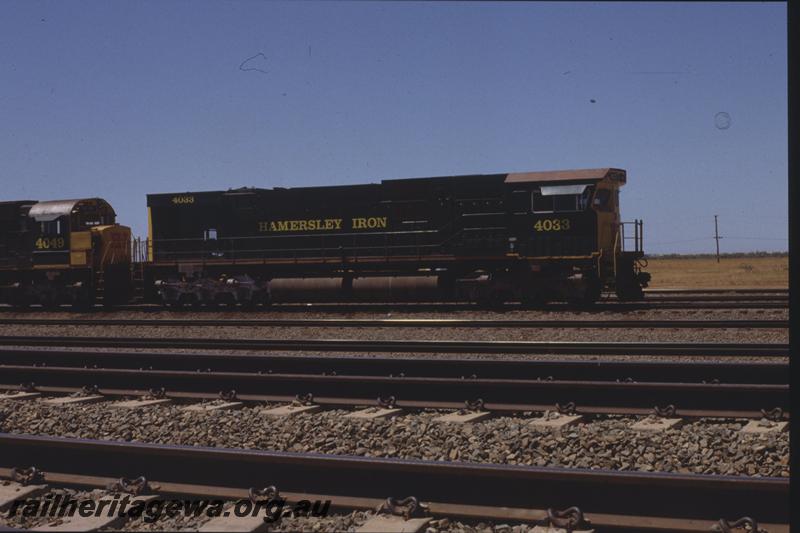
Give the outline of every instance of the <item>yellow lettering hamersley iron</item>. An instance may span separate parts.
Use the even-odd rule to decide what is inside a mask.
[[[258,232],[292,232],[341,230],[343,219],[311,219],[268,221],[264,221],[258,222]],[[387,217],[356,217],[351,219],[351,229],[355,230],[368,229],[385,229],[388,225]]]

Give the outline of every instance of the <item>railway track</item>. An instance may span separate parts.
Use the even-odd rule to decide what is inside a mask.
[[[788,294],[679,294],[649,295],[645,297],[645,302],[788,302]]]
[[[788,288],[780,288],[775,287],[771,288],[673,288],[651,289],[644,289],[645,295],[652,294],[743,294],[788,294]]]
[[[789,345],[782,343],[690,343],[576,342],[501,341],[352,340],[338,339],[306,340],[266,339],[218,339],[131,337],[22,336],[0,336],[0,346],[50,346],[67,347],[199,349],[295,351],[417,353],[544,354],[637,355],[753,356],[789,356]]]
[[[588,306],[563,302],[553,302],[539,308],[526,307],[518,303],[508,303],[494,311],[530,310],[600,312],[620,312],[644,310],[741,309],[788,309],[788,296],[778,295],[767,295],[761,298],[746,294],[744,299],[736,297],[710,297],[705,294],[696,297],[688,296],[670,297],[653,297],[637,302],[621,302],[613,300],[604,300]],[[278,302],[260,309],[284,312],[305,312],[312,311],[341,313],[346,312],[369,312],[378,313],[400,311],[409,312],[464,311],[487,310],[474,304],[446,302],[402,303],[349,302],[339,303],[299,303]],[[162,304],[134,303],[113,306],[114,311],[160,312],[166,308]],[[50,308],[33,307],[22,309],[0,304],[0,312],[47,312],[72,311],[70,306],[58,306]],[[194,312],[227,309],[240,310],[238,306],[186,306],[181,308]],[[101,305],[97,305],[80,313],[102,312],[109,310]]]
[[[0,348],[0,365],[53,366],[204,371],[323,374],[378,376],[474,377],[498,379],[540,379],[648,381],[699,382],[786,384],[789,367],[788,362],[746,362],[729,360],[722,362],[684,361],[641,361],[553,359],[543,360],[499,359],[440,359],[400,357],[312,356],[249,354],[234,353],[230,354],[163,352],[153,353],[139,352],[61,350],[19,350],[11,348]]]
[[[636,302],[602,301],[589,306],[560,302],[549,303],[539,309],[549,311],[565,310],[570,311],[601,312],[611,312],[645,310],[729,309],[788,309],[788,300],[752,300],[748,301],[734,300],[723,301],[683,299],[669,301],[657,299]],[[276,303],[264,309],[286,312],[307,312],[311,310],[323,312],[392,312],[473,311],[486,309],[473,304],[445,302],[433,303],[394,303],[349,302],[345,303]],[[152,304],[139,304],[114,307],[114,309],[129,311],[159,311],[165,309],[164,306]],[[497,311],[528,310],[532,308],[515,303],[502,306]],[[192,310],[216,309],[212,307],[185,307]],[[226,308],[221,306],[215,310]],[[230,309],[240,309],[234,306]],[[102,306],[95,309],[101,310]]]
[[[250,490],[272,485],[287,499],[318,494],[320,500],[331,499],[334,507],[372,509],[387,497],[403,498],[411,495],[428,504],[428,513],[440,516],[518,520],[543,523],[549,510],[578,506],[586,520],[601,531],[616,530],[706,532],[722,518],[731,522],[747,514],[770,533],[788,532],[789,510],[789,479],[689,474],[632,472],[359,457],[88,440],[0,433],[0,446],[3,450],[1,474],[8,475],[10,467],[32,465],[46,472],[46,479],[90,487],[123,475],[145,476],[162,493],[244,497]]]
[[[351,327],[368,328],[504,328],[522,329],[563,328],[630,328],[717,329],[723,328],[736,329],[747,329],[766,328],[783,329],[788,328],[788,320],[587,320],[502,320],[480,319],[223,319],[173,319],[169,318],[147,319],[107,319],[85,318],[76,319],[50,318],[0,318],[0,325],[71,326],[101,326],[196,327],[219,326],[250,327],[278,327],[347,328]]]
[[[376,398],[391,399],[400,408],[460,408],[467,402],[481,401],[489,411],[547,411],[558,405],[574,404],[582,414],[648,414],[656,407],[675,406],[677,416],[761,417],[761,410],[789,410],[786,363],[659,363],[548,361],[481,361],[457,360],[272,357],[243,355],[231,356],[192,354],[166,354],[1,351],[0,382],[8,384],[32,382],[43,392],[76,392],[89,385],[110,396],[142,394],[148,390],[163,389],[176,398],[208,399],[230,391],[248,401],[289,401],[309,394],[321,404],[344,406],[374,404]]]

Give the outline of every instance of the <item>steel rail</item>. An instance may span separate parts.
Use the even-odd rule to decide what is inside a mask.
[[[244,354],[240,353],[223,354],[167,352],[140,352],[61,350],[22,350],[10,348],[0,348],[0,365],[80,367],[207,371],[220,371],[262,373],[290,373],[388,376],[445,377],[457,378],[468,377],[498,379],[539,379],[621,381],[650,381],[788,384],[789,362],[713,361],[637,361],[562,359],[530,360],[513,359],[420,358],[393,356],[387,357]]]
[[[630,343],[582,342],[494,341],[436,341],[414,340],[357,340],[335,339],[301,340],[271,339],[216,339],[64,336],[60,337],[18,336],[0,336],[0,345],[11,346],[50,346],[73,347],[210,349],[237,350],[279,350],[294,351],[432,353],[488,353],[628,355],[690,355],[713,356],[789,356],[789,345],[782,343]]]
[[[765,294],[761,295],[757,294],[686,294],[664,295],[649,295],[645,297],[644,301],[649,302],[748,302],[788,302],[788,293],[783,294]]]
[[[167,445],[77,439],[0,433],[0,446],[4,450],[2,461],[5,467],[34,465],[39,469],[86,476],[116,477],[131,473],[170,483],[240,487],[261,487],[273,485],[286,492],[331,494],[366,498],[414,495],[422,501],[493,507],[563,509],[577,505],[587,514],[594,513],[702,520],[714,522],[722,518],[734,519],[746,514],[762,522],[787,524],[789,520],[789,479],[756,477],[615,471],[438,461],[409,460]]]
[[[600,513],[592,513],[584,516],[592,525],[606,531],[627,531],[631,529],[656,533],[708,533],[713,525],[709,521],[700,520],[631,515],[619,515]],[[493,520],[499,522],[517,521],[531,523],[543,523],[547,517],[547,509],[502,507],[479,505],[469,505],[435,502],[423,502],[427,509],[426,516],[438,518],[458,518],[472,520]],[[151,492],[163,497],[189,497],[208,500],[219,499],[238,501],[249,499],[249,487],[228,487],[168,482],[157,479],[147,481],[150,485],[158,488]],[[382,498],[371,498],[312,493],[279,491],[280,496],[289,504],[295,504],[301,501],[320,502],[330,501],[331,509],[344,510],[359,509],[373,511],[386,501]],[[44,474],[44,483],[83,489],[106,489],[117,482],[119,478],[70,474],[50,471]],[[761,527],[771,533],[789,533],[788,525],[759,523]],[[12,469],[0,467],[0,479],[12,479]]]
[[[502,320],[480,319],[230,319],[226,318],[214,319],[178,319],[168,318],[146,319],[107,319],[85,318],[74,319],[52,318],[29,318],[25,317],[5,318],[0,317],[0,325],[71,326],[96,326],[197,327],[219,326],[232,327],[317,327],[346,328],[350,327],[369,328],[491,328],[495,329],[506,328],[520,329],[537,328],[578,328],[595,329],[622,328],[629,329],[636,328],[705,329],[740,328],[753,329],[759,328],[776,329],[788,329],[788,320]]]
[[[487,403],[516,404],[523,398],[535,399],[537,403],[554,406],[572,404],[590,407],[651,408],[671,405],[685,409],[712,412],[727,410],[771,410],[777,407],[789,413],[789,384],[756,384],[592,381],[588,380],[554,380],[372,376],[297,374],[282,373],[262,374],[242,372],[81,368],[69,367],[37,367],[18,365],[2,365],[0,369],[0,380],[7,382],[32,382],[39,385],[110,388],[132,387],[141,390],[162,388],[186,392],[216,393],[234,390],[238,394],[258,394],[264,391],[277,395],[302,395],[310,393],[314,396],[355,398],[357,404],[374,404],[377,398],[394,398],[428,405],[432,402],[462,403],[479,399]]]
[[[705,418],[742,419],[763,418],[762,410],[735,410],[729,409],[701,410],[676,407],[675,416],[688,419]],[[580,415],[596,415],[649,416],[654,414],[653,407],[640,408],[630,407],[590,406],[576,406],[574,412]],[[484,408],[491,412],[511,414],[553,411],[558,409],[556,405],[540,403],[521,403],[517,400],[513,403],[485,403]],[[435,410],[459,410],[465,407],[464,401],[416,401],[397,399],[395,407],[412,410],[437,409]],[[342,397],[315,396],[312,403],[328,408],[350,409],[354,407],[375,406],[375,399],[366,401],[360,398]],[[253,394],[236,393],[236,401],[257,406],[265,402],[274,403],[289,403],[297,400],[297,395]],[[201,401],[216,400],[220,398],[219,392],[212,393],[165,390],[165,397],[173,400],[194,402]],[[109,400],[134,398],[150,394],[150,390],[124,388],[120,389],[100,388],[98,393]],[[85,394],[84,386],[46,386],[35,385],[34,390],[44,395]],[[12,393],[20,390],[20,384],[0,384],[0,390]],[[789,420],[789,413],[783,413],[783,419]]]
[[[788,309],[788,301],[754,301],[750,302],[736,301],[660,301],[657,297],[636,302],[602,301],[588,306],[561,302],[550,303],[540,308],[531,308],[516,304],[506,304],[498,311],[529,310],[600,312],[608,312],[648,310],[735,309]],[[285,312],[308,312],[309,310],[331,312],[399,312],[473,311],[486,309],[474,304],[448,302],[398,303],[347,302],[337,303],[328,302],[314,303],[286,303],[273,304],[261,309]],[[115,306],[110,309],[117,311],[159,312],[165,309],[163,305],[147,303],[135,303]],[[34,307],[22,309],[0,304],[0,312],[61,312],[73,310],[70,306],[50,308]],[[185,307],[193,312],[211,311],[216,312],[222,309],[241,309],[237,306]],[[80,313],[105,312],[109,309],[101,305],[97,305]]]
[[[788,294],[789,288],[774,287],[768,288],[687,288],[668,288],[644,289],[645,295],[650,294],[740,294]]]

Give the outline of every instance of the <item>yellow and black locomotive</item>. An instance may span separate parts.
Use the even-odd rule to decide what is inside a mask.
[[[67,303],[79,307],[90,306],[100,297],[106,305],[124,301],[129,297],[131,281],[131,236],[130,229],[115,223],[115,212],[107,202],[99,197],[86,199],[51,201],[20,201],[0,203],[0,223],[3,229],[0,233],[0,300],[19,306],[38,304],[49,307]]]

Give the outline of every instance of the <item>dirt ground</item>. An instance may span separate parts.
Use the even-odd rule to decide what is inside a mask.
[[[743,257],[735,258],[722,256],[718,264],[715,258],[651,258],[645,271],[652,274],[651,288],[787,288],[789,271],[788,256],[778,257]]]

